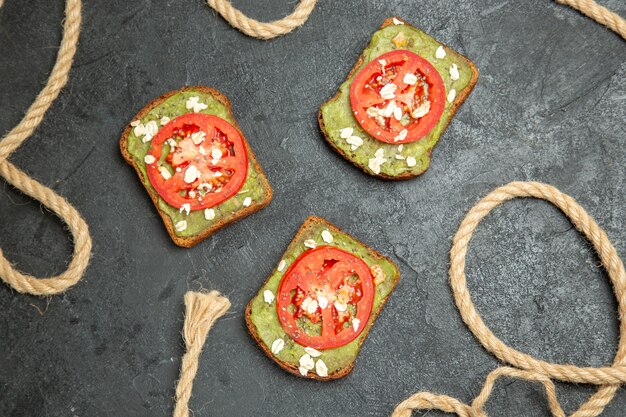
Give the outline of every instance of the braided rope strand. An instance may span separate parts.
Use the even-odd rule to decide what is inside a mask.
[[[414,409],[436,409],[463,417],[485,417],[484,406],[498,377],[508,377],[539,382],[544,386],[550,411],[554,417],[566,417],[557,399],[552,380],[599,385],[599,389],[573,413],[570,417],[594,417],[600,414],[611,400],[621,385],[626,383],[626,272],[622,261],[606,234],[593,219],[574,199],[549,185],[536,182],[513,182],[496,189],[478,202],[467,214],[454,237],[450,255],[450,284],[457,307],[464,322],[483,346],[500,360],[513,366],[497,368],[489,374],[481,391],[469,406],[454,398],[425,392],[416,393],[397,406],[391,417],[409,417]],[[620,319],[620,337],[617,351],[612,366],[598,368],[556,364],[540,360],[509,347],[494,335],[482,320],[473,303],[467,287],[465,272],[465,261],[469,243],[478,225],[493,209],[507,201],[519,197],[529,197],[546,200],[556,206],[570,219],[572,223],[593,245],[612,283],[618,304],[618,315]]]
[[[176,404],[173,417],[188,417],[190,413],[188,405],[191,396],[194,378],[197,372],[200,354],[210,329],[217,319],[224,315],[231,305],[229,300],[215,291],[207,293],[188,291],[184,297],[186,309],[183,335],[186,347],[186,352],[182,359],[180,377],[176,390]]]
[[[315,6],[318,0],[302,0],[291,14],[282,19],[267,23],[258,21],[247,16],[237,9],[227,0],[206,0],[208,5],[219,13],[232,26],[250,37],[268,40],[289,33],[306,22]],[[606,26],[626,40],[626,21],[622,17],[597,3],[593,0],[553,0],[558,3],[566,5],[589,17],[599,23]]]
[[[557,3],[566,5],[578,11],[597,22],[608,27],[626,40],[626,20],[617,14],[602,6],[592,0],[555,0]]]
[[[307,21],[318,0],[302,0],[291,14],[279,20],[267,23],[258,21],[247,16],[237,9],[227,0],[207,0],[207,4],[216,11],[232,26],[250,37],[267,40],[283,35],[288,34],[296,28],[302,25]]]
[[[0,142],[0,175],[10,184],[25,194],[39,201],[53,212],[67,224],[74,240],[74,249],[71,261],[64,272],[56,276],[39,279],[16,270],[0,251],[0,278],[18,292],[36,295],[51,295],[63,292],[80,280],[89,262],[92,244],[87,225],[76,209],[61,196],[32,178],[9,162],[10,155],[30,137],[42,121],[45,114],[67,82],[68,76],[77,47],[81,21],[81,0],[67,0],[65,11],[66,16],[62,39],[55,64],[46,84],[17,126],[12,129]]]

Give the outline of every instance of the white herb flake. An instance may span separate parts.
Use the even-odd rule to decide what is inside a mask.
[[[265,290],[263,294],[264,300],[266,303],[270,304],[274,301],[275,297],[271,290]]]
[[[436,59],[444,59],[446,55],[445,49],[440,45],[437,49],[435,55]]]
[[[283,339],[279,338],[273,342],[271,347],[271,351],[274,355],[278,355],[278,354],[284,347],[285,343]]]
[[[213,220],[215,217],[215,210],[212,208],[208,208],[204,210],[204,216],[206,220]]]
[[[195,113],[196,113],[207,108],[208,107],[206,104],[199,102],[199,97],[197,96],[191,96],[186,102],[186,108],[191,110]]]
[[[184,220],[180,220],[182,221],[177,222],[175,226],[176,231],[180,232],[184,231],[187,227],[187,222]]]

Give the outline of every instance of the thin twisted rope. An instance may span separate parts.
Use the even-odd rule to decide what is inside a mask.
[[[237,9],[227,0],[207,0],[207,4],[221,15],[232,26],[247,35],[256,38],[268,40],[283,35],[288,34],[296,28],[302,25],[307,21],[318,0],[302,0],[291,14],[279,20],[267,23],[258,21],[247,16]]]
[[[306,22],[318,0],[302,0],[291,14],[282,19],[267,23],[258,21],[247,16],[237,9],[227,0],[207,0],[207,4],[215,10],[227,20],[230,25],[249,36],[261,39],[269,39],[289,33]],[[578,11],[619,34],[622,38],[626,39],[626,21],[622,17],[597,3],[593,0],[553,0],[558,3],[566,5]]]
[[[606,26],[618,34],[624,39],[626,40],[626,20],[617,14],[602,6],[592,0],[554,0],[558,3],[566,5],[575,9],[599,23]]]
[[[486,415],[483,409],[497,378],[504,376],[541,382],[545,388],[550,409],[554,417],[565,417],[564,413],[557,400],[552,379],[568,382],[600,385],[599,390],[574,412],[570,417],[596,417],[614,397],[621,384],[626,383],[626,274],[623,263],[606,234],[574,199],[549,185],[535,182],[513,182],[494,190],[476,204],[467,214],[454,237],[451,251],[450,282],[456,304],[463,320],[471,331],[485,348],[503,362],[511,364],[517,368],[505,367],[498,368],[490,373],[481,392],[469,406],[454,398],[425,392],[416,393],[396,407],[392,417],[408,417],[415,409],[436,409],[456,414],[462,417],[482,417]],[[472,301],[467,286],[465,272],[465,260],[470,239],[481,220],[500,204],[517,197],[531,197],[546,200],[558,207],[571,221],[576,228],[592,243],[611,280],[618,303],[618,315],[620,319],[620,338],[616,355],[612,366],[598,368],[556,364],[540,360],[511,348],[497,338],[483,322]]]
[[[17,291],[37,295],[50,295],[63,292],[80,280],[89,262],[92,244],[87,225],[75,208],[53,191],[32,178],[9,162],[8,158],[21,144],[29,138],[40,124],[46,112],[68,80],[68,75],[76,51],[79,35],[81,19],[81,0],[68,0],[66,4],[64,30],[62,39],[56,62],[46,84],[17,126],[12,129],[0,142],[0,175],[9,183],[27,195],[39,201],[53,212],[67,224],[74,240],[74,249],[72,258],[66,270],[59,275],[40,279],[17,271],[0,251],[0,278]],[[0,6],[4,0],[0,0]]]
[[[216,320],[222,316],[230,307],[230,301],[215,291],[208,293],[194,292],[188,291],[184,297],[186,309],[183,335],[186,347],[186,352],[182,360],[179,381],[176,390],[176,404],[173,417],[189,417],[188,405],[192,391],[193,383],[198,367],[199,357],[206,339],[208,332]]]

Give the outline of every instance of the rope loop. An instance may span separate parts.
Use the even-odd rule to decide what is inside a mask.
[[[499,367],[489,374],[481,391],[469,406],[456,399],[426,392],[416,393],[396,407],[392,417],[409,417],[413,409],[436,409],[463,417],[485,417],[484,406],[498,377],[509,377],[539,382],[544,386],[550,410],[554,417],[566,417],[557,399],[553,380],[598,385],[598,390],[570,416],[573,417],[594,417],[600,414],[613,398],[620,385],[626,383],[626,274],[623,263],[606,234],[586,211],[572,198],[552,186],[536,182],[513,182],[494,190],[478,202],[467,214],[454,237],[450,255],[451,264],[449,272],[450,284],[457,307],[464,322],[486,350],[511,367]],[[618,303],[618,316],[620,320],[620,338],[617,351],[612,366],[595,368],[558,364],[543,361],[509,347],[492,333],[482,320],[473,303],[466,284],[465,263],[469,243],[479,223],[495,208],[505,202],[518,197],[530,197],[548,201],[560,209],[570,220],[577,230],[585,236],[594,247],[612,283]]]
[[[78,43],[81,19],[81,0],[67,0],[65,11],[66,17],[62,39],[56,62],[46,84],[17,126],[12,129],[0,142],[0,175],[10,184],[25,194],[39,201],[53,212],[67,224],[74,240],[74,250],[72,258],[66,270],[57,276],[39,279],[16,270],[0,251],[0,278],[18,292],[36,295],[51,295],[63,292],[78,282],[83,275],[89,261],[92,245],[87,224],[73,206],[55,192],[32,178],[8,161],[9,156],[30,137],[43,120],[44,115],[67,82],[69,73]]]
[[[566,5],[580,12],[600,24],[604,25],[618,34],[624,39],[626,40],[626,20],[617,14],[600,5],[593,0],[554,0],[558,3]]]
[[[250,37],[267,40],[283,35],[288,34],[296,28],[302,25],[307,21],[318,0],[302,0],[291,14],[279,20],[267,23],[258,21],[247,16],[237,9],[227,0],[207,0],[207,4],[216,11],[232,26]]]

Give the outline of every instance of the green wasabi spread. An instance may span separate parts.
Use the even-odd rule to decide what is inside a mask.
[[[369,45],[363,52],[363,61],[352,76],[347,79],[339,88],[337,96],[321,106],[321,114],[328,139],[356,164],[368,172],[375,174],[368,166],[369,159],[374,157],[376,150],[383,149],[385,161],[380,167],[380,174],[390,176],[407,175],[416,176],[426,171],[430,163],[430,153],[438,141],[454,112],[453,107],[466,88],[470,88],[475,69],[470,64],[464,57],[450,48],[444,47],[446,54],[444,58],[437,59],[435,53],[441,44],[435,39],[420,30],[405,24],[388,26],[375,32]],[[350,102],[350,86],[355,76],[369,63],[382,54],[396,49],[405,49],[415,53],[429,61],[437,70],[443,78],[447,94],[454,88],[457,96],[451,103],[446,100],[445,109],[439,121],[427,135],[412,143],[406,143],[399,149],[399,145],[382,142],[372,137],[362,128],[354,117]],[[347,127],[354,128],[354,134],[363,139],[363,144],[355,150],[340,135],[340,130]],[[391,41],[402,31],[407,44],[399,48]],[[459,80],[452,80],[449,71],[452,64],[457,64],[459,73]],[[405,158],[411,156],[417,161],[414,167],[408,167],[406,159],[397,159],[396,154]]]
[[[252,205],[263,200],[268,192],[265,181],[261,179],[259,174],[260,168],[248,149],[248,171],[246,179],[238,194],[213,207],[215,217],[210,220],[205,219],[204,210],[191,211],[188,215],[184,212],[180,212],[179,208],[171,206],[159,197],[158,205],[160,210],[167,214],[175,225],[183,219],[188,223],[186,229],[179,231],[174,228],[174,233],[181,237],[188,237],[196,235],[213,224],[224,220],[228,221],[233,218],[235,213],[240,210],[246,197],[251,197]],[[200,110],[200,113],[214,115],[226,120],[232,124],[236,124],[226,106],[207,92],[190,90],[185,90],[171,96],[153,108],[142,118],[137,120],[144,125],[154,120],[159,127],[162,116],[173,120],[174,118],[192,111],[186,108],[186,102],[191,97],[198,96],[199,102],[207,105],[206,109]],[[150,142],[143,143],[142,136],[136,136],[133,128],[127,138],[127,149],[143,175],[142,181],[145,187],[154,191],[147,174],[144,159],[150,147]]]
[[[377,265],[382,269],[385,275],[385,280],[376,286],[373,308],[366,329],[353,341],[341,347],[321,351],[322,355],[314,360],[322,359],[326,365],[330,374],[346,367],[355,360],[361,343],[365,339],[367,330],[375,320],[375,316],[383,301],[392,291],[399,277],[399,272],[396,266],[385,258],[379,259],[371,255],[367,248],[347,234],[330,229],[326,223],[317,222],[289,245],[282,260],[286,262],[281,272],[276,268],[267,281],[261,288],[256,296],[250,301],[251,311],[250,318],[262,342],[271,351],[272,344],[278,339],[282,339],[285,344],[283,349],[275,355],[276,359],[298,367],[300,358],[305,354],[304,346],[299,345],[290,338],[283,329],[279,320],[276,309],[276,299],[269,303],[264,300],[264,290],[270,290],[275,296],[285,272],[289,270],[290,265],[308,248],[304,246],[304,241],[310,239],[314,240],[318,246],[327,245],[338,247],[359,257],[370,267]],[[332,232],[333,242],[329,244],[324,242],[321,235],[323,231],[328,229]],[[305,326],[305,330],[312,330]],[[315,369],[309,372],[315,373]]]

